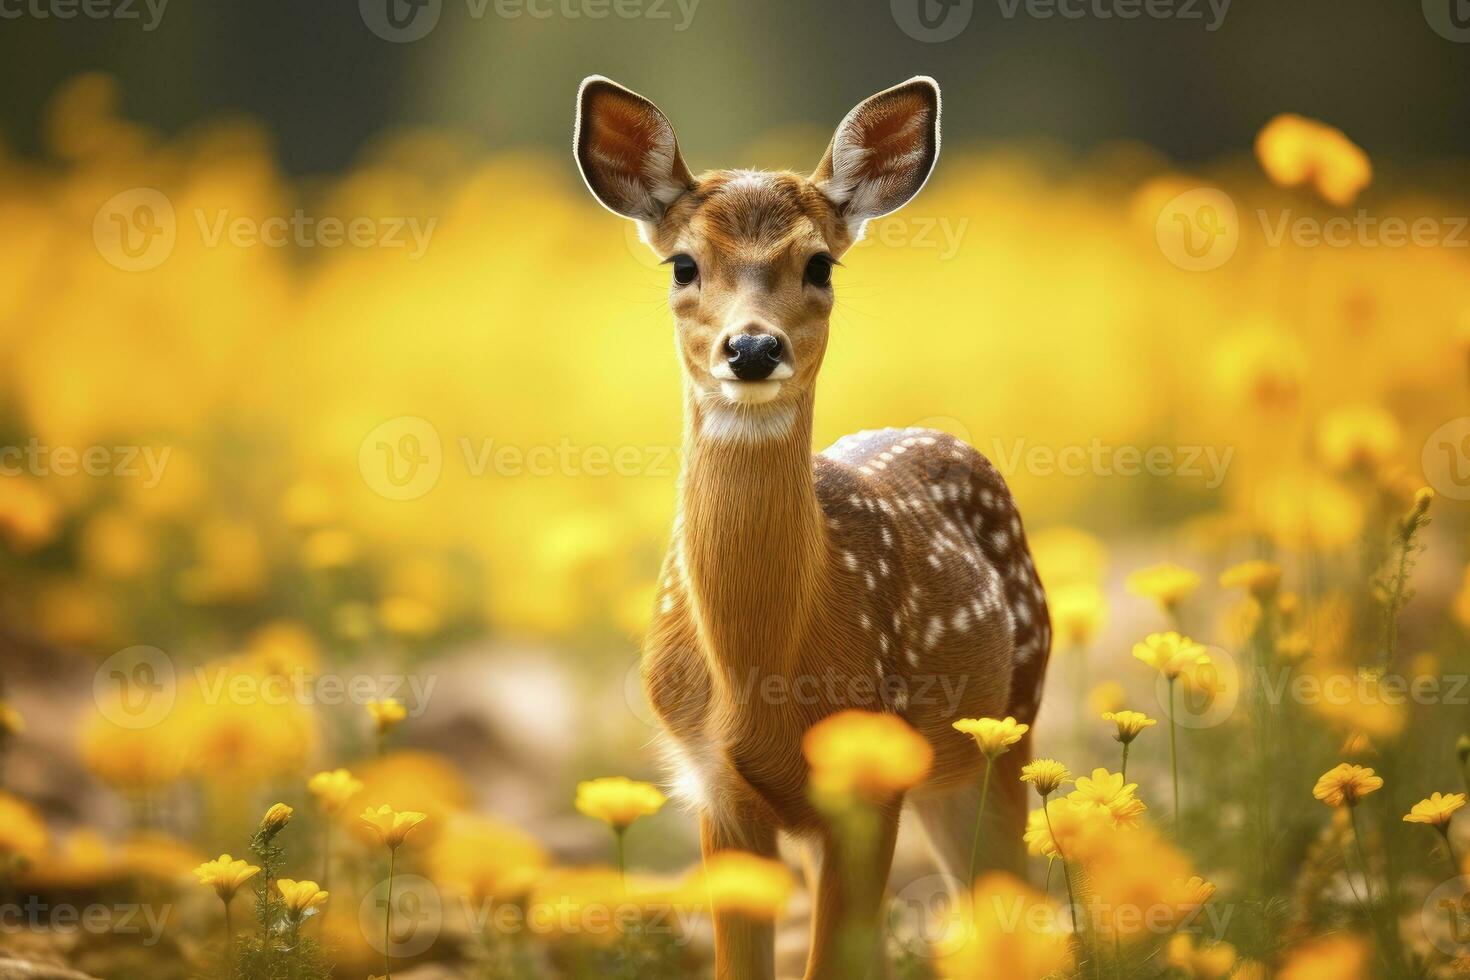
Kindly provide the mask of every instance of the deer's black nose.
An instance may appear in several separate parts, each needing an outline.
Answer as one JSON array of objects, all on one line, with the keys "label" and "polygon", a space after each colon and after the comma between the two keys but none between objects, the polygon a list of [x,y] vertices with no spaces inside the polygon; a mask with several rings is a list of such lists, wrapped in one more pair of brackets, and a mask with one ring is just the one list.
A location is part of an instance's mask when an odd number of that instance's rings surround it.
[{"label": "deer's black nose", "polygon": [[781,361],[782,346],[778,337],[768,334],[740,334],[731,337],[726,343],[727,361],[736,378],[747,381],[762,380],[768,378]]}]

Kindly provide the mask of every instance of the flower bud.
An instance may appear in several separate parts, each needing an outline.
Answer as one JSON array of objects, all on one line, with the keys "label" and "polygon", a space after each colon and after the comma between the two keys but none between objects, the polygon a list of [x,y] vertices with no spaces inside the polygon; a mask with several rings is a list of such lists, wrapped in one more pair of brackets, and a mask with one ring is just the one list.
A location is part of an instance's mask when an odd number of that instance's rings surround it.
[{"label": "flower bud", "polygon": [[294,812],[291,807],[283,803],[277,803],[270,807],[261,820],[260,831],[271,837],[284,828],[291,819]]}]

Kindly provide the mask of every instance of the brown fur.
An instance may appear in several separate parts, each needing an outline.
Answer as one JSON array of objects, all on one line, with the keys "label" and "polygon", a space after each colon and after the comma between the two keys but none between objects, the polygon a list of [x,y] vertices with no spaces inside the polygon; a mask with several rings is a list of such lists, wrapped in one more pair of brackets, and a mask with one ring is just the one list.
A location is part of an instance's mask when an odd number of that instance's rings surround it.
[{"label": "brown fur", "polygon": [[[801,737],[815,722],[846,707],[898,714],[926,738],[936,753],[930,780],[912,796],[947,870],[960,875],[965,816],[942,808],[978,783],[982,762],[973,742],[950,726],[959,717],[1035,716],[1050,640],[1047,610],[1015,506],[1001,476],[979,453],[944,433],[909,428],[859,434],[811,456],[814,385],[826,348],[833,293],[802,281],[806,263],[816,253],[844,254],[862,220],[824,192],[834,168],[831,149],[815,176],[718,171],[687,179],[680,160],[649,180],[672,179],[679,196],[642,219],[649,242],[663,257],[685,252],[698,262],[699,285],[670,290],[685,381],[685,458],[673,539],[660,579],[658,608],[645,645],[643,672],[650,701],[665,726],[683,791],[700,807],[705,852],[736,848],[774,857],[778,830],[812,841],[822,852],[808,977],[837,977],[837,925],[845,916],[877,921],[880,894],[848,895],[824,822],[809,800]],[[870,100],[843,124],[879,136],[885,156],[869,156],[871,179],[886,182],[868,196],[903,203],[922,183],[937,147],[937,117],[927,162],[914,116],[932,103],[921,92],[892,90],[897,101]],[[794,372],[771,403],[731,408],[713,374],[725,336],[761,330],[781,336]],[[717,916],[717,976],[731,980],[771,976],[772,928]],[[1024,802],[1013,786],[998,787],[991,829],[1005,839],[991,862],[1016,866]],[[884,810],[878,865],[863,877],[886,882],[901,800]],[[676,146],[657,116],[635,124],[643,138]],[[616,186],[639,166],[588,176],[589,187]],[[1028,752],[1007,755],[1006,783]]]}]

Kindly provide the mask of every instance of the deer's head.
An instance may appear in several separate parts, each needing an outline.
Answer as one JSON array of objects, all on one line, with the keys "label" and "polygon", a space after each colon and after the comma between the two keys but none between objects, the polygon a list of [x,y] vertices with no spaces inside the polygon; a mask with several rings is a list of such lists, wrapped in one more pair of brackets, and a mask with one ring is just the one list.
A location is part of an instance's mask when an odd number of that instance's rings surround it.
[{"label": "deer's head", "polygon": [[639,223],[642,238],[671,269],[670,305],[676,317],[678,344],[686,378],[701,402],[713,408],[735,408],[743,415],[791,405],[812,389],[823,358],[834,299],[831,269],[861,236],[865,223],[902,207],[923,187],[936,161],[939,147],[940,93],[934,80],[921,76],[873,96],[856,106],[840,124],[824,157],[812,174],[719,170],[693,176],[683,160],[672,124],[652,102],[602,77],[593,76],[581,85],[573,150],[582,174],[594,196],[607,208]]}]

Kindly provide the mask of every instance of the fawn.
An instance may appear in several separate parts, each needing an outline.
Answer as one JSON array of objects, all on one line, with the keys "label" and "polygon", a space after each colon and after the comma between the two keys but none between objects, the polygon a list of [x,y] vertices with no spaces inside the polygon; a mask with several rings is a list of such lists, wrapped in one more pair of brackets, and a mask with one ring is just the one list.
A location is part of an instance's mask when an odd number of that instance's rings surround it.
[{"label": "fawn", "polygon": [[[652,102],[596,75],[580,87],[573,151],[588,189],[607,209],[639,223],[641,236],[672,269],[670,297],[683,376],[685,424],[679,507],[643,658],[645,690],[665,729],[678,792],[697,805],[705,855],[731,848],[776,857],[778,831],[807,844],[814,909],[807,978],[849,978],[839,946],[840,923],[855,918],[877,925],[903,803],[916,815],[944,873],[967,880],[979,802],[982,759],[973,741],[950,727],[960,717],[1013,715],[1029,724],[1035,717],[1050,646],[1049,614],[1013,499],[996,469],[975,450],[943,432],[902,428],[858,433],[812,456],[813,404],[834,302],[832,267],[861,236],[866,222],[904,206],[926,183],[939,151],[940,93],[934,80],[921,76],[868,98],[847,114],[813,174],[719,170],[692,176],[668,119]],[[881,808],[877,867],[862,869],[878,889],[850,889],[821,816],[808,798],[802,735],[813,723],[846,707],[897,713],[930,742],[935,758],[927,784]],[[1018,770],[1030,757],[1028,740],[998,760],[987,816],[987,866],[1021,869],[1025,798]],[[774,926],[716,913],[717,978],[741,980],[774,976]]]}]

